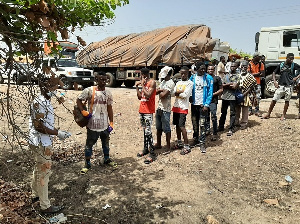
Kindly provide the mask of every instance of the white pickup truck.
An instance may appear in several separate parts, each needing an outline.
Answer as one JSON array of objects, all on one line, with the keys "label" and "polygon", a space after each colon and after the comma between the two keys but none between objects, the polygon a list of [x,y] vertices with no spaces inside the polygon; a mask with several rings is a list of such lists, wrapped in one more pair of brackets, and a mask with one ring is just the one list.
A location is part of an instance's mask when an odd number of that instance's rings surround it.
[{"label": "white pickup truck", "polygon": [[50,66],[53,71],[56,75],[58,77],[64,82],[64,89],[72,89],[74,85],[74,83],[76,83],[80,85],[84,88],[94,85],[94,79],[93,70],[85,69],[81,67],[79,67],[75,59],[67,58],[59,58],[61,59],[57,60],[54,58],[44,58],[43,60],[43,64],[47,66]]}]

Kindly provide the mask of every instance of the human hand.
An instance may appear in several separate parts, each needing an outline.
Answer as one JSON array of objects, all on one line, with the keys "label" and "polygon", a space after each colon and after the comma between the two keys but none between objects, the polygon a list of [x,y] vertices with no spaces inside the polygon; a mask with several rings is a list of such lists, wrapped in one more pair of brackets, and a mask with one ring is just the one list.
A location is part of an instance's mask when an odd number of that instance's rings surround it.
[{"label": "human hand", "polygon": [[141,86],[141,81],[137,81],[139,82],[136,82],[135,86],[138,87],[140,84]]},{"label": "human hand", "polygon": [[108,132],[111,133],[109,132],[113,131],[113,122],[110,122],[109,126],[108,127]]},{"label": "human hand", "polygon": [[90,119],[92,116],[92,114],[85,110],[82,110],[81,112],[83,116],[87,118],[88,119]]},{"label": "human hand", "polygon": [[58,130],[58,134],[57,135],[60,140],[64,140],[72,135],[70,134],[72,133],[70,133],[66,131],[64,131]]},{"label": "human hand", "polygon": [[202,112],[204,112],[208,111],[208,107],[204,106],[202,110],[204,111]]},{"label": "human hand", "polygon": [[276,80],[274,83],[275,88],[279,88],[278,82]]}]

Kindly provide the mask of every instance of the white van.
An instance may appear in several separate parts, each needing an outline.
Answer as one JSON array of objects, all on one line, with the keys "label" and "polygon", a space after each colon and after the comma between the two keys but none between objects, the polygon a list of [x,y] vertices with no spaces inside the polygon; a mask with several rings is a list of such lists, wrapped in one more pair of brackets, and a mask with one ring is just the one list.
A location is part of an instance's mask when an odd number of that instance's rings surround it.
[{"label": "white van", "polygon": [[79,67],[75,59],[67,58],[61,58],[58,60],[55,58],[43,58],[43,65],[50,66],[52,70],[56,75],[58,77],[64,82],[64,89],[72,89],[75,82],[76,83],[82,85],[83,88],[86,88],[90,86],[94,85],[94,79],[93,70],[85,69],[81,67]]}]

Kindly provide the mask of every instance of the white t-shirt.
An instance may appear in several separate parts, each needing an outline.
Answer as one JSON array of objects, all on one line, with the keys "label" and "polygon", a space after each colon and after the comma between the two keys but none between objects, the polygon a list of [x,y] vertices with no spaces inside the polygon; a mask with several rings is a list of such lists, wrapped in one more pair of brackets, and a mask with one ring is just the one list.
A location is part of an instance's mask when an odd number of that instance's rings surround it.
[{"label": "white t-shirt", "polygon": [[197,75],[196,77],[195,75],[195,101],[194,105],[202,105],[203,103],[203,93],[204,81],[203,76],[201,76]]},{"label": "white t-shirt", "polygon": [[[112,93],[108,90],[101,91],[96,89],[98,88],[96,87],[92,112],[92,117],[89,121],[87,127],[91,130],[99,132],[106,130],[108,128],[109,122],[108,114],[107,109],[107,105],[112,105],[113,101]],[[84,89],[83,92],[79,95],[78,99],[82,100],[83,101],[88,100],[88,112],[89,110],[90,104],[90,100],[92,97],[93,90],[94,86]]]},{"label": "white t-shirt", "polygon": [[172,79],[171,79],[167,81],[163,80],[160,84],[159,89],[163,90],[167,90],[171,93],[166,97],[162,99],[160,98],[159,97],[158,105],[158,109],[160,109],[164,111],[171,112],[171,95],[175,86],[175,84]]},{"label": "white t-shirt", "polygon": [[53,107],[50,101],[46,99],[43,95],[41,95],[34,99],[33,103],[31,105],[31,115],[29,119],[29,138],[28,142],[32,145],[37,146],[40,144],[43,146],[48,146],[52,145],[52,139],[54,137],[48,134],[44,134],[39,132],[35,129],[33,124],[33,120],[36,119],[43,121],[43,124],[50,129],[54,129],[54,112]]},{"label": "white t-shirt", "polygon": [[178,90],[184,90],[184,92],[179,94],[179,96],[176,96],[174,104],[174,107],[177,107],[181,109],[185,110],[189,108],[189,98],[192,94],[193,84],[193,82],[189,80],[183,81],[182,80],[177,82],[175,87],[174,89],[174,93]]}]

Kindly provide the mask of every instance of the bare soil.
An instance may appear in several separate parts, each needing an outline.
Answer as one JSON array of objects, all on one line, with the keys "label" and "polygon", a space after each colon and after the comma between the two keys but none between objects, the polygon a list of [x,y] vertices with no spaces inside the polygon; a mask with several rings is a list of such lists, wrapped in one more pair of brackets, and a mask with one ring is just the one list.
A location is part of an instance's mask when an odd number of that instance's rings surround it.
[{"label": "bare soil", "polygon": [[[223,223],[233,224],[288,223],[300,223],[300,170],[299,166],[300,156],[300,120],[295,118],[298,113],[297,99],[292,99],[285,122],[279,120],[283,107],[283,101],[277,103],[270,119],[263,120],[255,116],[249,116],[249,129],[236,131],[232,137],[227,137],[225,132],[220,133],[218,141],[212,142],[207,138],[207,153],[203,155],[197,147],[189,154],[182,156],[178,150],[173,151],[157,150],[158,159],[149,165],[143,163],[144,159],[135,156],[143,147],[143,132],[139,125],[138,104],[135,89],[122,88],[110,88],[114,98],[114,130],[111,135],[110,144],[111,157],[119,164],[117,170],[104,165],[100,140],[95,147],[92,162],[93,168],[85,175],[80,175],[80,170],[84,163],[84,150],[86,130],[76,125],[70,112],[80,91],[65,91],[65,108],[54,100],[56,119],[56,126],[71,132],[72,136],[64,142],[55,139],[54,145],[55,151],[49,187],[52,204],[65,204],[63,212],[68,218],[68,223]],[[33,160],[24,137],[28,130],[28,104],[25,96],[26,86],[17,90],[13,85],[11,89],[12,96],[11,100],[13,108],[17,110],[13,118],[20,129],[12,134],[12,127],[7,125],[6,110],[2,108],[0,131],[2,135],[0,151],[0,178],[1,192],[0,223],[15,223],[13,216],[18,216],[29,223],[42,223],[46,221],[38,215],[39,203],[31,204],[29,198]],[[188,136],[192,144],[192,126],[190,116],[188,116],[187,123]],[[267,111],[271,99],[261,101],[261,111]],[[6,104],[5,94],[1,94],[1,107]],[[266,203],[264,199],[278,199],[273,204]],[[284,178],[288,175],[294,180],[289,184]],[[172,143],[176,140],[175,130],[173,126]],[[0,91],[5,92],[6,86],[1,84]],[[23,200],[24,203],[14,204],[13,202]],[[153,132],[156,139],[154,122]],[[106,204],[112,207],[104,209]]]}]

